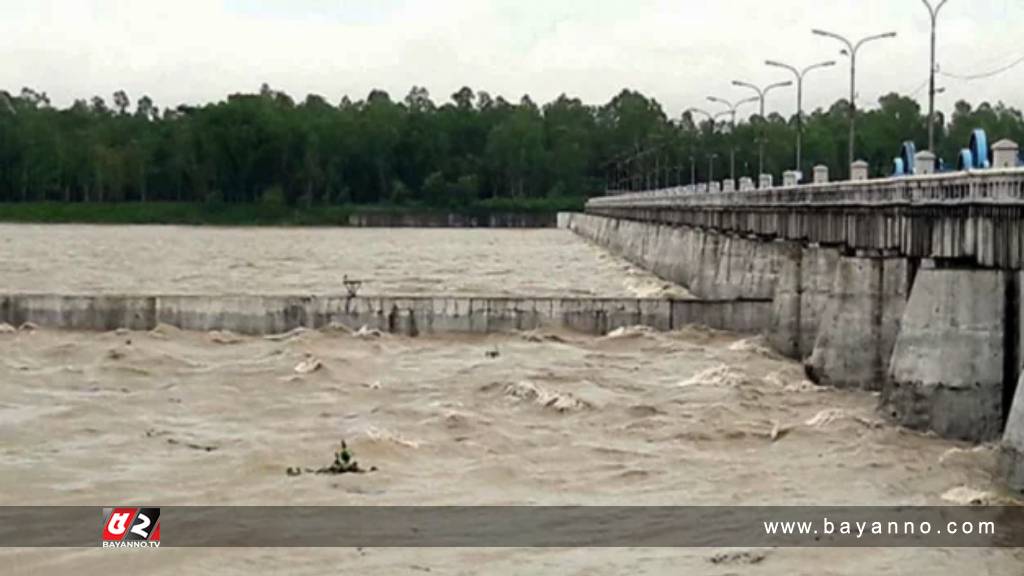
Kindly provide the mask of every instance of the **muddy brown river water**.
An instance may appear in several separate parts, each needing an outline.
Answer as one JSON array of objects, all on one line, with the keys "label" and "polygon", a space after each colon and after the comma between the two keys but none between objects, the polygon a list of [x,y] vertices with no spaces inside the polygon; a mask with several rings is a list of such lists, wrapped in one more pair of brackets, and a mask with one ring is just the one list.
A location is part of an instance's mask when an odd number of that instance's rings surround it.
[{"label": "muddy brown river water", "polygon": [[[918,505],[954,503],[965,496],[998,499],[990,479],[995,457],[990,447],[975,448],[898,429],[877,420],[873,395],[819,388],[804,381],[800,366],[768,351],[759,339],[695,328],[665,335],[639,331],[608,337],[508,335],[414,339],[387,336],[365,339],[337,333],[304,333],[282,341],[189,333],[162,326],[151,333],[86,334],[39,331],[0,336],[0,456],[0,504],[104,505],[113,502],[158,502],[162,505],[366,505],[473,504],[697,505],[723,504]],[[63,573],[388,574],[402,573],[591,574],[1020,574],[1024,553],[1011,550],[753,550],[724,565],[712,562],[722,551],[638,549],[558,550],[501,549],[463,550],[163,550],[149,556],[136,552],[115,557],[105,550],[0,552],[0,561],[20,574]],[[379,472],[360,476],[287,476],[286,468],[325,466],[339,438],[347,439],[364,466],[378,466]],[[781,428],[789,432],[773,442],[772,431]],[[321,368],[304,374],[311,361]]]},{"label": "muddy brown river water", "polygon": [[[77,333],[42,330],[0,333],[0,505],[417,505],[934,505],[1005,501],[994,485],[995,451],[902,430],[879,420],[872,393],[821,388],[806,382],[800,365],[770,352],[759,337],[691,328],[665,335],[637,329],[598,338],[564,333],[419,338],[308,331],[283,338],[249,338],[220,333],[188,333],[162,325],[152,332]],[[375,278],[380,291],[588,292],[612,295],[665,287],[615,258],[560,231],[352,231],[0,226],[5,291],[333,291],[336,269]],[[863,549],[335,549],[164,549],[157,551],[61,550],[0,550],[0,572],[14,574],[621,574],[919,575],[924,574],[1021,575],[1024,569],[1021,550]],[[286,469],[326,465],[341,438],[347,439],[361,464],[380,468],[367,475],[289,477]]]},{"label": "muddy brown river water", "polygon": [[364,281],[361,293],[383,295],[487,295],[636,297],[685,296],[686,292],[563,230],[360,228],[236,228],[149,226],[25,225],[0,224],[0,260],[3,270],[0,289],[10,292],[193,294],[344,294],[343,276]]}]

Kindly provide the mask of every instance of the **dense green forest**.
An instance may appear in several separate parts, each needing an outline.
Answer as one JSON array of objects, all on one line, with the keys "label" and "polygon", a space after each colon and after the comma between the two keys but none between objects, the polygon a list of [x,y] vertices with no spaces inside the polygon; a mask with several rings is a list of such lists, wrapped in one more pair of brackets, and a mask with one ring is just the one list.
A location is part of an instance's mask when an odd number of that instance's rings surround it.
[{"label": "dense green forest", "polygon": [[[258,93],[231,95],[227,100],[198,107],[160,108],[145,95],[134,102],[123,92],[117,92],[109,103],[100,97],[78,101],[64,110],[53,107],[45,94],[26,88],[16,95],[0,92],[0,202],[120,203],[165,202],[229,205],[256,203],[297,207],[380,205],[453,209],[482,205],[503,208],[555,205],[603,193],[606,186],[623,187],[626,176],[641,187],[689,182],[692,156],[698,181],[705,178],[712,153],[716,179],[728,176],[730,151],[735,147],[737,176],[756,176],[758,136],[766,135],[766,170],[776,174],[793,167],[796,120],[778,115],[745,118],[731,131],[727,124],[696,123],[694,117],[667,112],[656,100],[626,89],[603,106],[592,106],[565,95],[541,107],[525,96],[517,104],[464,87],[444,103],[435,103],[425,89],[414,87],[401,101],[376,90],[364,100],[332,103],[314,94],[299,102],[265,85]],[[886,173],[903,140],[914,139],[922,149],[927,138],[927,120],[916,100],[891,93],[858,119],[858,155],[869,161],[874,175]],[[975,126],[987,129],[991,141],[1005,137],[1024,142],[1024,119],[1019,111],[1002,105],[959,103],[951,118],[941,118],[937,138],[940,156],[953,162]],[[816,163],[828,164],[835,174],[846,174],[847,102],[843,100],[805,115],[805,173]],[[624,161],[644,151],[640,160]]]}]

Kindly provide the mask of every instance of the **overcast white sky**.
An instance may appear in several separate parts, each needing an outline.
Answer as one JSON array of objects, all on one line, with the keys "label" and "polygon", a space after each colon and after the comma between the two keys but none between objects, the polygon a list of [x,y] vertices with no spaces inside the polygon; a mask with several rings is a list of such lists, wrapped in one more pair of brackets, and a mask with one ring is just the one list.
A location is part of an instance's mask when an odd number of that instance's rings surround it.
[{"label": "overcast white sky", "polygon": [[[868,106],[887,91],[914,92],[925,103],[927,94],[929,19],[921,0],[159,0],[0,0],[0,87],[14,92],[26,85],[46,92],[62,107],[75,98],[126,90],[133,99],[147,93],[161,106],[221,100],[228,93],[257,90],[263,81],[298,98],[315,92],[336,103],[345,93],[358,100],[376,86],[401,99],[413,84],[428,87],[435,101],[442,101],[464,84],[515,100],[525,93],[543,103],[564,92],[590,103],[603,103],[625,86],[656,97],[673,117],[690,105],[705,106],[708,93],[738,99],[749,94],[729,84],[734,78],[763,83],[787,78],[787,73],[764,66],[766,57],[801,64],[836,58],[841,66],[808,77],[805,108],[827,105],[848,93],[848,61],[838,54],[839,43],[810,35],[814,26],[853,36],[895,30],[900,38],[867,46],[858,57],[858,102]],[[962,75],[997,68],[1024,55],[1024,0],[950,0],[940,17],[939,60],[942,70]],[[949,110],[957,99],[1002,101],[1024,108],[1024,65],[994,78],[974,81],[939,79],[948,91],[937,100],[940,108]],[[768,108],[790,115],[795,109],[795,92],[776,92],[769,99]]]}]

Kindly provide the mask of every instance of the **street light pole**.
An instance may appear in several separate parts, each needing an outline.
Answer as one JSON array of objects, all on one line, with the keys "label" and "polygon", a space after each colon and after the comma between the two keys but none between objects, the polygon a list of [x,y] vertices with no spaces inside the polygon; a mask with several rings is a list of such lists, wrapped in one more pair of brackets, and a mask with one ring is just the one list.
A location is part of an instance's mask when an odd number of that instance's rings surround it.
[{"label": "street light pole", "polygon": [[865,44],[872,41],[897,37],[897,32],[890,32],[866,37],[854,43],[844,37],[834,33],[814,28],[811,32],[816,35],[827,37],[840,41],[847,47],[842,53],[848,55],[851,61],[850,82],[850,109],[849,146],[848,165],[852,165],[855,159],[855,133],[856,111],[856,55],[860,48]]},{"label": "street light pole", "polygon": [[708,155],[709,168],[707,181],[709,186],[709,192],[710,190],[710,185],[714,180],[714,162],[718,157],[717,153],[712,153]]},{"label": "street light pole", "polygon": [[736,116],[738,108],[744,104],[756,102],[758,98],[748,98],[734,103],[722,98],[709,96],[708,100],[715,103],[721,104],[727,107],[726,111],[718,114],[715,118],[725,115],[730,115],[730,132],[733,141],[730,146],[730,178],[734,181],[736,177],[735,162],[736,147],[735,144],[735,132]]},{"label": "street light pole", "polygon": [[[760,116],[763,123],[765,120],[765,99],[767,94],[773,89],[791,86],[794,82],[790,81],[781,82],[768,85],[762,88],[750,83],[739,81],[733,81],[733,86],[748,88],[754,90],[758,95],[757,99],[760,99]],[[759,146],[759,177],[764,171],[764,151],[765,137],[764,131],[762,128],[762,137]]]},{"label": "street light pole", "polygon": [[941,0],[937,6],[933,7],[929,0],[922,0],[928,9],[931,19],[931,40],[929,106],[928,127],[928,150],[934,153],[935,102],[936,90],[935,80],[936,70],[936,29],[938,14],[948,0]]},{"label": "street light pole", "polygon": [[691,169],[691,187],[696,185],[696,161],[695,156],[691,155],[690,157]]},{"label": "street light pole", "polygon": [[797,132],[796,155],[796,169],[799,173],[803,174],[802,161],[802,147],[803,127],[802,108],[803,86],[804,77],[812,70],[834,66],[836,61],[828,61],[808,66],[802,70],[790,65],[776,61],[768,60],[765,65],[782,68],[790,71],[797,77]]}]

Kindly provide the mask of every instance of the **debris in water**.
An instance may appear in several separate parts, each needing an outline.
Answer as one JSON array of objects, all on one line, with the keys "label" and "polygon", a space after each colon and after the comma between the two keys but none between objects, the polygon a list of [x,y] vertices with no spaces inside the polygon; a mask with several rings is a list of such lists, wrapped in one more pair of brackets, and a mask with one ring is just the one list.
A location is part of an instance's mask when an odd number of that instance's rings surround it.
[{"label": "debris in water", "polygon": [[317,469],[292,467],[286,468],[286,474],[291,477],[295,477],[305,473],[324,475],[361,474],[378,471],[376,467],[372,467],[368,470],[362,469],[354,458],[354,454],[347,446],[345,440],[342,440],[339,448],[335,452],[334,462],[329,466]]},{"label": "debris in water", "polygon": [[30,332],[38,330],[39,326],[34,323],[30,322],[25,322],[19,327],[19,331],[26,332]]},{"label": "debris in water", "polygon": [[318,371],[323,368],[322,361],[307,352],[305,359],[295,366],[294,371],[299,374],[310,374]]},{"label": "debris in water", "polygon": [[779,423],[775,423],[772,430],[770,434],[770,440],[773,442],[780,440],[791,432],[793,428],[792,426],[783,426]]},{"label": "debris in water", "polygon": [[485,351],[485,356],[489,359],[495,359],[500,357],[501,355],[500,351],[496,345],[492,350]]},{"label": "debris in water", "polygon": [[14,327],[9,324],[5,323],[0,323],[0,334],[12,334],[18,331]]}]

